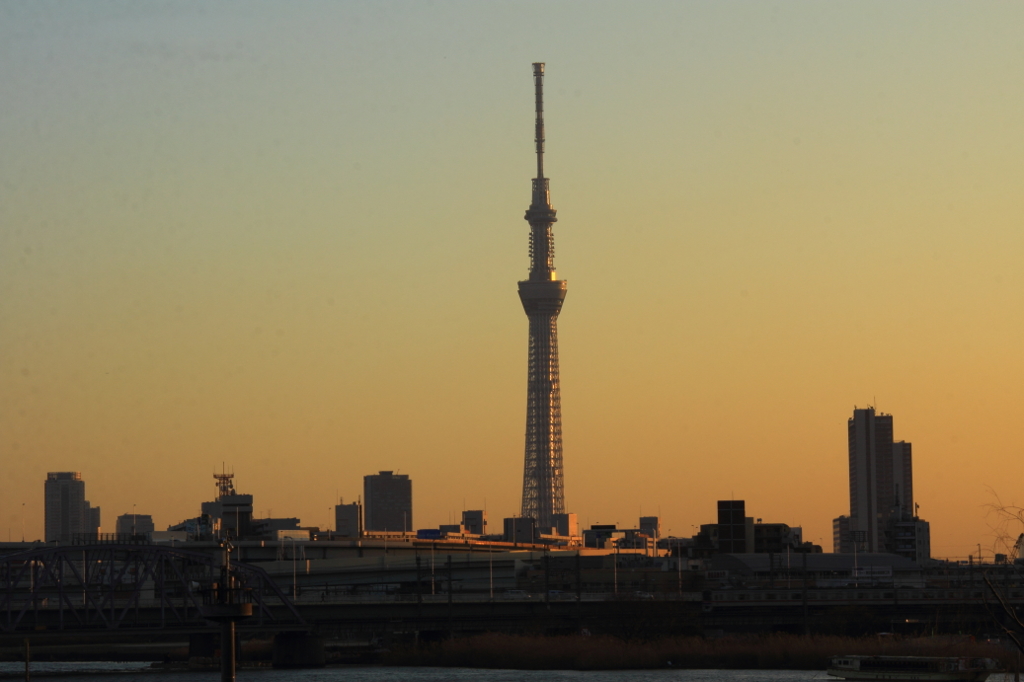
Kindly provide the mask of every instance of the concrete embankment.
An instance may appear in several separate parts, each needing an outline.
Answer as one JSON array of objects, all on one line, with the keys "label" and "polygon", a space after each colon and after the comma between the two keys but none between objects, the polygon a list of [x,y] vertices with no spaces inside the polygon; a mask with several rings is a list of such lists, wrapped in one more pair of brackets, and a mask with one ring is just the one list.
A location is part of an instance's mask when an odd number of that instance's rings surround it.
[{"label": "concrete embankment", "polygon": [[[87,642],[67,644],[32,644],[30,653],[32,661],[159,661],[167,659],[182,660],[187,659],[188,641],[182,642],[171,642],[91,643]],[[0,647],[0,661],[24,661],[24,648],[20,647]]]},{"label": "concrete embankment", "polygon": [[805,636],[782,634],[722,637],[715,639],[695,637],[673,637],[642,641],[631,641],[605,636],[522,636],[492,634],[448,640],[414,647],[396,648],[380,657],[385,665],[398,665],[540,670],[599,670],[677,668],[740,669],[787,669],[824,670],[833,655],[869,655],[966,656],[1016,660],[1016,653],[998,643],[978,642],[966,637],[946,636],[916,638],[876,637],[853,638],[830,636]]}]

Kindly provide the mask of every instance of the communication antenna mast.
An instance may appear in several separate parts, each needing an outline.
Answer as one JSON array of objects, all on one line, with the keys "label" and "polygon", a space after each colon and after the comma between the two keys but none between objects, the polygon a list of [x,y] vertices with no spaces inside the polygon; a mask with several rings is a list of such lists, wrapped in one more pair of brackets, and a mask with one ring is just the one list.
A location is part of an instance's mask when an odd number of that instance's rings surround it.
[{"label": "communication antenna mast", "polygon": [[218,491],[218,499],[227,496],[234,495],[235,493],[232,480],[234,477],[234,473],[225,473],[223,463],[222,466],[222,471],[220,474],[214,473],[213,476],[215,478]]}]

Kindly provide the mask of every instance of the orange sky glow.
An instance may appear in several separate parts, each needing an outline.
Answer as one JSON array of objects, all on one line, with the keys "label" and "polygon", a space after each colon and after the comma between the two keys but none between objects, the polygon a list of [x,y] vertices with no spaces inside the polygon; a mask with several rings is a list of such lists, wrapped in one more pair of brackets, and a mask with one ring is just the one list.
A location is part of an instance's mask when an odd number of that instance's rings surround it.
[{"label": "orange sky glow", "polygon": [[415,526],[446,524],[464,509],[487,508],[492,525],[518,511],[522,479],[528,325],[515,292],[528,267],[526,210],[534,166],[531,61],[547,62],[547,171],[557,215],[555,264],[570,286],[559,322],[567,506],[585,523],[635,524],[639,515],[660,514],[665,532],[686,536],[715,517],[716,499],[745,499],[750,516],[804,527],[804,537],[831,551],[831,518],[848,512],[846,422],[856,405],[894,414],[896,438],[914,443],[915,493],[937,558],[1003,551],[999,536],[1024,528],[996,528],[991,503],[1021,504],[1024,388],[1024,51],[1019,35],[1024,6],[1012,3],[402,3],[382,2],[129,5],[89,1],[78,3],[4,3],[0,11],[0,421],[0,536],[40,538],[46,472],[80,470],[107,531],[120,513],[149,513],[160,528],[197,514],[223,461],[262,515],[297,516],[307,525],[331,526],[336,499],[355,500],[365,474],[392,469],[413,477]]}]

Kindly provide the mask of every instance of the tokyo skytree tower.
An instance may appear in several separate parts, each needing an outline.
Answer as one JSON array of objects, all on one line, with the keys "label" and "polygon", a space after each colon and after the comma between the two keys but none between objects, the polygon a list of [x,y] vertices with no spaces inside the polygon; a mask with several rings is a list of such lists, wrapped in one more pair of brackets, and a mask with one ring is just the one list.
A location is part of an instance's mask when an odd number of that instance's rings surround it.
[{"label": "tokyo skytree tower", "polygon": [[557,331],[557,320],[566,292],[566,281],[558,279],[553,260],[554,246],[552,226],[556,219],[550,200],[549,181],[544,175],[543,162],[545,138],[543,114],[543,93],[544,63],[533,63],[536,110],[535,139],[537,159],[537,177],[532,180],[532,203],[524,215],[530,226],[530,270],[528,280],[518,282],[519,295],[529,322],[529,362],[524,477],[521,516],[535,519],[539,532],[549,533],[554,524],[553,515],[565,513],[563,474],[560,392]]}]

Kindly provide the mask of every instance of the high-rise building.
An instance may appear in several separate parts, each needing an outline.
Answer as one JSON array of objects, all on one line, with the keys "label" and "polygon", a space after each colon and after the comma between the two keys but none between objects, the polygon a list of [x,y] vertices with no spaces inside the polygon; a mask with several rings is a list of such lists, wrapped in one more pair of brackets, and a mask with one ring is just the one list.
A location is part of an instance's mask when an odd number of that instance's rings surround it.
[{"label": "high-rise building", "polygon": [[537,162],[537,177],[532,180],[532,201],[525,215],[530,227],[530,251],[531,265],[528,279],[518,283],[519,296],[529,321],[528,391],[524,473],[521,517],[534,519],[538,533],[551,533],[554,526],[553,515],[565,513],[564,499],[557,319],[566,293],[567,281],[558,279],[554,264],[554,239],[552,229],[557,214],[550,201],[549,181],[544,175],[543,163],[545,140],[543,109],[544,63],[533,63],[535,95],[535,139]]},{"label": "high-rise building", "polygon": [[44,486],[45,504],[45,542],[70,542],[79,536],[96,538],[100,528],[100,508],[91,506],[85,498],[85,482],[81,480],[81,472],[49,472]]},{"label": "high-rise building", "polygon": [[382,471],[375,475],[364,476],[365,529],[369,531],[406,531],[414,529],[412,511],[412,484],[408,475],[398,475],[391,471]]},{"label": "high-rise building", "polygon": [[896,501],[900,509],[902,518],[909,519],[916,516],[913,493],[912,458],[912,448],[911,443],[900,441],[893,443],[894,489]]},{"label": "high-rise building", "polygon": [[848,423],[850,513],[848,519],[839,518],[834,521],[834,547],[847,551],[887,552],[893,550],[893,523],[914,518],[913,486],[911,444],[905,441],[893,442],[893,415],[877,413],[873,407],[855,410]]}]

